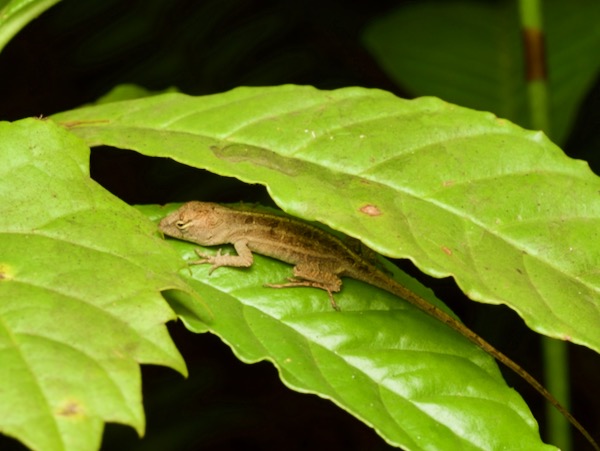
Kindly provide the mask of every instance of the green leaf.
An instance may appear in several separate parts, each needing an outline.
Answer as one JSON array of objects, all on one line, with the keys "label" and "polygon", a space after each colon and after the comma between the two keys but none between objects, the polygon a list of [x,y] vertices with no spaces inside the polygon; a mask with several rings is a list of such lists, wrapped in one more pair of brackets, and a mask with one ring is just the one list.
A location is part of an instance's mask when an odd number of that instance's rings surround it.
[{"label": "green leaf", "polygon": [[[537,426],[527,407],[515,391],[506,386],[492,358],[449,328],[440,326],[438,321],[390,294],[357,281],[345,280],[343,291],[335,296],[341,312],[332,310],[326,293],[318,289],[300,288],[275,289],[263,287],[265,283],[278,283],[291,275],[291,267],[275,260],[256,255],[252,268],[219,268],[209,276],[207,265],[181,269],[180,275],[206,299],[215,319],[198,331],[211,331],[229,345],[240,360],[250,363],[266,360],[273,362],[285,384],[296,391],[316,394],[333,402],[371,426],[391,444],[408,450],[555,449],[540,442]],[[197,260],[196,250],[213,254],[215,250],[175,240],[168,240],[185,260]],[[436,305],[440,303],[431,292],[412,279],[396,271],[395,278]],[[159,207],[146,207],[145,212],[153,217],[169,212]]]},{"label": "green leaf", "polygon": [[[408,3],[372,22],[365,30],[363,37],[365,43],[387,73],[417,96],[434,95],[449,101],[473,108],[487,110],[525,126],[529,124],[521,33],[516,1],[479,2],[458,0],[449,2],[425,1]],[[597,25],[600,21],[600,3],[595,0],[579,0],[575,2],[564,0],[548,0],[543,3],[543,17],[547,48],[550,102],[550,119],[553,139],[558,142],[564,142],[572,126],[579,106],[600,71],[600,29]]]},{"label": "green leaf", "polygon": [[180,260],[156,233],[156,228],[142,215],[108,193],[89,178],[88,168],[89,150],[79,139],[49,121],[29,119],[12,124],[0,122],[0,305],[0,432],[18,439],[34,450],[93,450],[99,447],[104,421],[131,424],[141,435],[144,430],[139,363],[148,363],[169,366],[186,375],[185,365],[163,325],[176,316],[160,294],[160,290],[188,288],[173,274],[181,265]]},{"label": "green leaf", "polygon": [[15,35],[26,25],[47,9],[61,0],[0,0],[0,52],[10,40]]},{"label": "green leaf", "polygon": [[529,132],[492,115],[463,108],[430,97],[407,101],[382,91],[353,88],[322,92],[310,87],[283,86],[271,88],[240,88],[221,94],[196,98],[174,94],[65,112],[54,117],[91,145],[103,144],[132,149],[151,156],[162,156],[251,183],[265,184],[276,203],[289,214],[324,223],[358,239],[386,256],[412,259],[422,271],[437,277],[454,276],[462,290],[473,299],[490,303],[505,303],[519,313],[534,331],[600,350],[600,273],[597,268],[600,260],[600,181],[583,162],[569,159],[540,132]]}]

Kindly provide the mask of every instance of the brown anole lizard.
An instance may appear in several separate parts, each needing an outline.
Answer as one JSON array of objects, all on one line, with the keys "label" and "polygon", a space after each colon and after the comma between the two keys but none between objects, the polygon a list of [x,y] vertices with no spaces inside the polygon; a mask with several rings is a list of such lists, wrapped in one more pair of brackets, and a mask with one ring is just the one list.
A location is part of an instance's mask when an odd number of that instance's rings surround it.
[{"label": "brown anole lizard", "polygon": [[249,267],[253,264],[253,252],[280,260],[293,265],[293,277],[286,283],[264,285],[275,288],[298,287],[314,287],[327,291],[333,308],[338,309],[332,294],[340,291],[342,286],[341,277],[349,277],[383,289],[409,302],[426,313],[446,324],[502,363],[524,379],[543,396],[575,426],[598,451],[600,448],[586,430],[559,402],[547,389],[525,370],[470,329],[444,311],[407,289],[338,238],[320,228],[293,218],[247,209],[236,209],[212,203],[194,201],[186,203],[177,210],[161,220],[158,228],[166,235],[205,246],[232,244],[238,255],[222,255],[220,248],[216,255],[207,255],[197,252],[201,259],[189,264],[211,264],[211,272],[220,266]]}]

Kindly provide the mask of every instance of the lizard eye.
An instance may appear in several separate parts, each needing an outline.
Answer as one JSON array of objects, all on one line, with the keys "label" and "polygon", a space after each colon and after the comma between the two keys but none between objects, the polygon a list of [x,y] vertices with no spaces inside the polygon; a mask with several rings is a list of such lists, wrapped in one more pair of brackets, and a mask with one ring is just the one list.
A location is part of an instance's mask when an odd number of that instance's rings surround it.
[{"label": "lizard eye", "polygon": [[178,229],[184,229],[189,225],[189,221],[178,220],[175,224]]}]

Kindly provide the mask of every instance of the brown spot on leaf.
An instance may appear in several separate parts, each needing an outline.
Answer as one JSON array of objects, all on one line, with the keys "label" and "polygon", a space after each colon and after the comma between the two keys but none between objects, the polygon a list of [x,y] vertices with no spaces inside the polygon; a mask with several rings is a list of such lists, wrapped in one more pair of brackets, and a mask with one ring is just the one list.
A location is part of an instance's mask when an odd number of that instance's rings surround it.
[{"label": "brown spot on leaf", "polygon": [[442,246],[441,248],[444,253],[450,256],[453,254],[452,250],[449,248],[445,246]]},{"label": "brown spot on leaf", "polygon": [[381,210],[377,207],[371,204],[367,204],[363,206],[358,210],[370,216],[378,216],[382,214]]},{"label": "brown spot on leaf", "polygon": [[61,406],[59,406],[57,413],[59,416],[70,417],[81,416],[83,412],[82,406],[77,402],[73,400],[68,400]]},{"label": "brown spot on leaf", "polygon": [[63,126],[67,128],[73,128],[79,126],[95,125],[99,124],[110,123],[111,121],[107,119],[99,119],[97,120],[82,120],[70,121],[59,123]]}]

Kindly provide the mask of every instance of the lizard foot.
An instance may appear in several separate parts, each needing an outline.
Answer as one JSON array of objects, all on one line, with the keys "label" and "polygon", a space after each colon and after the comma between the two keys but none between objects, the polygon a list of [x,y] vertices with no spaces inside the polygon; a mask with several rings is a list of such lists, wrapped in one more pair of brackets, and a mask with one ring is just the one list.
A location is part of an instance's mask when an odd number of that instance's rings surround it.
[{"label": "lizard foot", "polygon": [[211,264],[212,265],[209,271],[209,276],[216,269],[221,266],[224,266],[221,254],[222,249],[219,248],[216,255],[211,255],[200,252],[198,249],[194,249],[196,253],[201,259],[188,262],[189,266],[190,265]]}]

